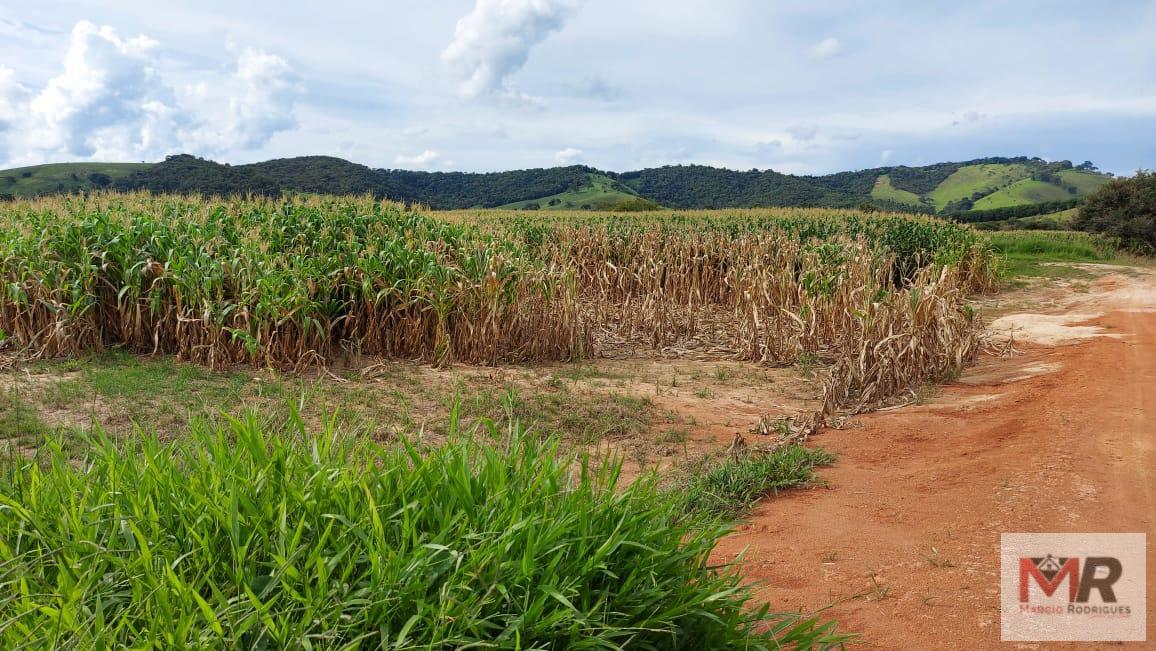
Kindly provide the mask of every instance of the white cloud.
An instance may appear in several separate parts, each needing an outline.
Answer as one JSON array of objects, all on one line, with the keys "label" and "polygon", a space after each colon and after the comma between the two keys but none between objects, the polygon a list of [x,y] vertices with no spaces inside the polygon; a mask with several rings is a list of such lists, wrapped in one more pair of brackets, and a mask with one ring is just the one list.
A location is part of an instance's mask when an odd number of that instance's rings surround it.
[{"label": "white cloud", "polygon": [[827,37],[817,43],[811,47],[811,51],[812,55],[818,58],[828,58],[833,57],[841,52],[842,48],[841,44],[838,39],[831,37]]},{"label": "white cloud", "polygon": [[[217,88],[201,83],[196,89],[209,118],[192,137],[189,144],[194,149],[208,153],[228,152],[236,149],[255,150],[267,144],[274,135],[297,127],[295,106],[305,91],[290,66],[283,58],[260,50],[250,48],[243,50],[237,57],[235,72]],[[212,115],[212,106],[227,105],[227,114],[223,116]]]},{"label": "white cloud", "polygon": [[487,94],[498,94],[521,99],[532,99],[509,86],[508,78],[524,66],[532,48],[552,33],[560,29],[577,8],[577,0],[477,0],[474,9],[457,22],[454,38],[442,53],[443,60],[458,70],[464,79],[460,88],[463,95],[471,97]]},{"label": "white cloud", "polygon": [[426,168],[442,157],[438,152],[431,150],[426,150],[418,154],[412,156],[400,155],[396,156],[394,160],[395,165],[401,166],[403,168],[409,168],[413,167],[420,168]]},{"label": "white cloud", "polygon": [[294,107],[303,90],[285,59],[254,49],[243,50],[237,57],[235,70],[226,77],[216,77],[217,71],[198,71],[199,82],[189,85],[188,93],[178,94],[160,71],[160,43],[146,36],[123,38],[111,27],[80,21],[73,27],[62,71],[50,78],[38,92],[31,92],[16,82],[13,71],[0,67],[0,162],[31,164],[57,159],[154,160],[183,150],[208,156],[263,147],[274,134],[295,127]]},{"label": "white cloud", "polygon": [[886,149],[881,152],[880,157],[880,162],[889,162],[894,156],[895,152],[891,149]]},{"label": "white cloud", "polygon": [[164,83],[153,64],[158,43],[144,36],[123,39],[109,26],[100,27],[82,20],[73,27],[63,72],[50,80],[28,105],[25,145],[32,152],[63,154],[67,156],[118,159],[157,157],[171,150],[186,119],[177,107],[172,89]]},{"label": "white cloud", "polygon": [[297,124],[293,106],[304,91],[289,65],[283,58],[259,50],[247,49],[240,54],[237,61],[236,79],[243,90],[230,99],[230,125],[234,142],[245,149],[255,149],[264,145],[277,133],[291,129]]},{"label": "white cloud", "polygon": [[572,165],[581,160],[584,154],[582,150],[574,148],[566,148],[555,153],[554,158],[555,162],[560,165]]}]

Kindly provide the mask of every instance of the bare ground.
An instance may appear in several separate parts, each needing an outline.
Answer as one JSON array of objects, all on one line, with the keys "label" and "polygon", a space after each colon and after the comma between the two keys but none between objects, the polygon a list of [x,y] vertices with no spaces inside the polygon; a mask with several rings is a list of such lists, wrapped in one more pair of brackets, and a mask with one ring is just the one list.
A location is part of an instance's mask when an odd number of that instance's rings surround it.
[{"label": "bare ground", "polygon": [[306,423],[315,429],[336,413],[340,427],[386,440],[401,433],[434,445],[444,439],[452,406],[458,404],[461,422],[467,425],[480,418],[493,418],[501,426],[512,418],[543,432],[560,434],[567,443],[622,458],[627,481],[647,469],[665,470],[727,446],[736,434],[747,435],[763,421],[812,413],[820,407],[820,383],[809,368],[773,367],[721,360],[649,359],[599,359],[582,362],[494,368],[459,365],[443,368],[401,361],[365,359],[359,367],[333,371],[315,370],[303,375],[283,375],[267,369],[241,368],[218,374],[165,357],[155,359],[116,354],[76,360],[9,364],[0,374],[0,447],[14,447],[29,455],[46,432],[68,437],[97,425],[113,435],[132,435],[138,426],[167,438],[181,437],[195,418],[251,410],[273,419],[283,418],[288,401],[297,405]]},{"label": "bare ground", "polygon": [[[838,455],[836,466],[821,473],[827,487],[787,494],[763,503],[748,523],[717,547],[714,560],[728,561],[742,555],[741,568],[775,609],[813,611],[830,606],[823,616],[838,619],[841,630],[861,632],[862,647],[893,649],[999,649],[999,544],[1001,532],[1143,532],[1155,541],[1153,490],[1156,479],[1156,275],[1101,266],[1090,270],[1101,277],[1087,283],[1028,288],[989,300],[988,314],[996,313],[993,330],[1013,333],[1022,355],[985,359],[924,404],[859,417],[846,429],[825,431],[813,441]],[[1149,639],[1155,641],[1156,563],[1148,562]]]}]

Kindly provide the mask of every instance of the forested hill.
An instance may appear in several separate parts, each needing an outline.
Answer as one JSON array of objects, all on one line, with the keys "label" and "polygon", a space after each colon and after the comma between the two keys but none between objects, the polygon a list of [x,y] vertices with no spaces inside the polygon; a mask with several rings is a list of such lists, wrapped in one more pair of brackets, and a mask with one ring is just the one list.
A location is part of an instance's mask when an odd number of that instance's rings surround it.
[{"label": "forested hill", "polygon": [[669,166],[624,173],[604,172],[584,165],[490,173],[434,172],[375,169],[333,157],[308,156],[234,166],[178,154],[155,164],[56,164],[0,171],[0,197],[77,192],[103,188],[205,194],[363,193],[430,206],[436,209],[487,208],[545,209],[551,207],[577,209],[713,208],[779,206],[837,207],[871,207],[942,214],[984,211],[1021,211],[1074,203],[1109,180],[1089,162],[1074,167],[1069,161],[1047,162],[1038,158],[990,158],[917,167],[895,166],[817,176],[794,176],[767,170],[737,171],[697,165]]},{"label": "forested hill", "polygon": [[112,184],[118,189],[144,189],[156,192],[206,192],[216,194],[232,191],[265,194],[292,192],[339,194],[372,194],[379,197],[424,204],[437,209],[492,207],[576,190],[588,184],[588,169],[578,166],[483,174],[454,172],[422,172],[398,170],[378,170],[332,157],[317,156],[280,159],[248,165],[229,166],[184,155],[168,157],[164,162],[128,175]]}]

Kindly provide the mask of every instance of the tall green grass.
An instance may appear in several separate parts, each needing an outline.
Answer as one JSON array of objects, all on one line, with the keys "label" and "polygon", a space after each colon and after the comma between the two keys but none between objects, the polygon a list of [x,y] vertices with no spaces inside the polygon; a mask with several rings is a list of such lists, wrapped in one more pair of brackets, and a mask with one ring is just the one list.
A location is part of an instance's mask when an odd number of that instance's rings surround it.
[{"label": "tall green grass", "polygon": [[1081,270],[1066,266],[1049,264],[1060,262],[1112,262],[1118,260],[1121,254],[1119,241],[1109,237],[1074,231],[1007,230],[987,233],[988,246],[1000,257],[1000,275],[1005,279],[1017,283],[1023,281],[1017,279],[1031,277],[1045,277],[1056,278],[1084,274]]},{"label": "tall green grass", "polygon": [[619,487],[617,465],[593,468],[514,426],[500,433],[492,426],[452,435],[448,445],[425,451],[404,442],[389,446],[337,435],[331,426],[311,436],[297,417],[288,432],[267,432],[250,416],[220,427],[201,422],[188,437],[168,444],[146,435],[115,443],[97,433],[81,460],[48,446],[33,459],[11,458],[0,465],[0,647],[7,649],[79,648],[394,649],[500,648],[519,649],[680,649],[822,647],[838,643],[828,623],[745,607],[749,594],[733,572],[708,565],[708,555],[725,528],[686,514],[682,498],[662,491],[652,478]]},{"label": "tall green grass", "polygon": [[1007,256],[1017,256],[1059,261],[1094,261],[1111,260],[1119,254],[1120,242],[1112,238],[1075,231],[999,231],[988,234],[988,242],[997,253]]}]

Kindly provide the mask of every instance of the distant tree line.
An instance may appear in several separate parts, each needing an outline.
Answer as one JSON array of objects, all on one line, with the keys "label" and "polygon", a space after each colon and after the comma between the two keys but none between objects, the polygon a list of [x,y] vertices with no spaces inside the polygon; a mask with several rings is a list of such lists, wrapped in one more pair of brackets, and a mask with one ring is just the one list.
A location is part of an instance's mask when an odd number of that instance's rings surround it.
[{"label": "distant tree line", "polygon": [[[248,165],[229,165],[182,154],[117,179],[99,172],[76,178],[70,187],[60,183],[55,192],[83,191],[92,188],[220,195],[243,194],[277,196],[288,193],[368,194],[378,197],[427,205],[436,209],[488,208],[527,202],[547,209],[550,196],[590,187],[599,175],[607,177],[627,194],[638,194],[638,201],[615,199],[623,203],[615,209],[645,209],[659,206],[693,209],[784,206],[857,208],[934,213],[933,206],[902,203],[871,197],[877,179],[886,173],[894,188],[922,195],[928,193],[964,165],[1024,163],[1040,181],[1062,182],[1059,173],[1067,169],[1096,171],[1091,161],[1075,167],[1068,160],[1052,164],[1035,157],[994,157],[916,167],[890,166],[818,176],[795,176],[768,170],[739,171],[699,165],[668,166],[623,173],[604,172],[582,165],[488,173],[432,172],[372,168],[333,157],[313,156],[272,160]],[[942,213],[967,221],[998,219],[1000,214],[1027,215],[1043,209],[1019,206],[1006,213],[973,210],[973,206],[983,193],[951,203]],[[589,203],[591,208],[606,207]]]},{"label": "distant tree line", "polygon": [[909,205],[883,201],[870,196],[879,176],[888,174],[893,187],[922,195],[928,193],[963,166],[981,164],[1006,164],[1017,163],[1035,166],[1047,164],[1041,159],[1024,157],[990,157],[961,162],[943,163],[920,167],[894,166],[844,172],[823,176],[794,176],[768,170],[737,171],[698,165],[667,166],[611,175],[644,196],[666,206],[681,208],[761,207],[765,206],[854,207],[867,204],[882,208],[921,212],[930,211]]},{"label": "distant tree line", "polygon": [[594,170],[582,166],[489,173],[437,172],[376,169],[332,157],[316,156],[274,160],[248,165],[231,166],[186,155],[175,155],[152,167],[135,173],[115,184],[119,190],[146,189],[156,192],[201,193],[218,195],[239,194],[278,196],[285,192],[344,194],[370,194],[377,197],[422,204],[438,209],[489,208],[578,189],[590,183],[589,174]]},{"label": "distant tree line", "polygon": [[1021,218],[1058,212],[1076,207],[1081,201],[1077,197],[1073,199],[1059,202],[1050,202],[1034,204],[1029,204],[982,210],[970,210],[950,215],[953,220],[968,223],[976,223]]}]

